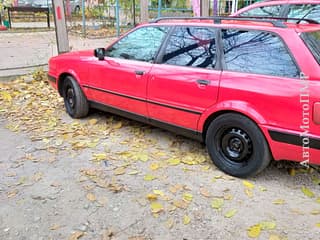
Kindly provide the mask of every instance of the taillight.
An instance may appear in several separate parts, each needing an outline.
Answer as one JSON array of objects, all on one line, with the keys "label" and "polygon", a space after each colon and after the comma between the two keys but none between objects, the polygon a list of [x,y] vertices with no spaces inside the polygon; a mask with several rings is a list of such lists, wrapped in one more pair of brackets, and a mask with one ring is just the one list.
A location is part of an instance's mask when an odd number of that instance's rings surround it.
[{"label": "taillight", "polygon": [[320,102],[316,102],[314,105],[313,115],[313,119],[314,123],[320,125]]}]

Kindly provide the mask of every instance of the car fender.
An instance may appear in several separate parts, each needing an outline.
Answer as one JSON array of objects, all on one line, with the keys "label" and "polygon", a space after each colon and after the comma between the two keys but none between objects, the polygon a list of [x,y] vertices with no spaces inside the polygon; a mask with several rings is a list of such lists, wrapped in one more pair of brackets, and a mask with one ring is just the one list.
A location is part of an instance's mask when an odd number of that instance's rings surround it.
[{"label": "car fender", "polygon": [[71,68],[64,68],[66,69],[61,69],[61,72],[60,70],[57,76],[57,89],[59,89],[59,92],[61,96],[62,85],[60,85],[62,82],[63,76],[68,75],[72,76],[78,83],[81,88],[82,88],[81,78],[77,72]]},{"label": "car fender", "polygon": [[243,101],[230,100],[226,100],[218,103],[212,106],[205,111],[204,112],[200,117],[198,124],[198,131],[204,133],[205,129],[209,123],[211,121],[216,117],[218,116],[224,112],[237,112],[249,118],[253,121],[258,125],[263,125],[267,123],[266,119],[257,111],[253,105],[247,102]]}]

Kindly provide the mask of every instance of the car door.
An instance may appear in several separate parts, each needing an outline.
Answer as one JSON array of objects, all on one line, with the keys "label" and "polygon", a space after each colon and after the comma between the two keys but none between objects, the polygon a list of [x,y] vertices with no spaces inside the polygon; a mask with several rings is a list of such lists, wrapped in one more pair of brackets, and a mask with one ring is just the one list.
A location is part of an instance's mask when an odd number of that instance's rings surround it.
[{"label": "car door", "polygon": [[216,37],[216,29],[209,27],[186,27],[182,26],[175,28],[171,36],[167,39],[166,44],[161,50],[158,60],[159,64],[155,64],[151,70],[147,93],[148,103],[148,111],[151,121],[157,121],[160,123],[173,125],[187,130],[196,131],[198,122],[200,116],[205,110],[216,102],[221,71],[217,69],[218,65]]},{"label": "car door", "polygon": [[148,26],[139,28],[125,36],[111,46],[106,51],[106,56],[104,60],[100,61],[96,59],[92,61],[90,67],[89,82],[85,87],[86,95],[94,102],[116,108],[122,110],[140,115],[146,115],[146,89],[150,71],[152,67],[154,58],[159,48],[168,28],[162,27],[154,27]]}]

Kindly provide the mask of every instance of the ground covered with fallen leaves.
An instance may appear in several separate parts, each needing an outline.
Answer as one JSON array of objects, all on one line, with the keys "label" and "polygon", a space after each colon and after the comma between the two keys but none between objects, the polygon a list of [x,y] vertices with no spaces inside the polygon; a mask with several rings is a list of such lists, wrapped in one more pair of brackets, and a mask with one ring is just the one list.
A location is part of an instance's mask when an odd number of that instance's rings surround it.
[{"label": "ground covered with fallen leaves", "polygon": [[109,114],[93,110],[87,118],[79,120],[71,119],[65,112],[63,101],[49,85],[42,71],[33,74],[9,83],[0,83],[0,239],[100,239],[104,240],[115,239],[143,240],[152,239],[166,240],[175,239],[268,239],[272,240],[285,239],[318,239],[320,232],[320,177],[318,171],[300,168],[298,164],[286,163],[274,163],[257,177],[246,180],[231,177],[218,170],[211,162],[203,145],[168,132]]}]

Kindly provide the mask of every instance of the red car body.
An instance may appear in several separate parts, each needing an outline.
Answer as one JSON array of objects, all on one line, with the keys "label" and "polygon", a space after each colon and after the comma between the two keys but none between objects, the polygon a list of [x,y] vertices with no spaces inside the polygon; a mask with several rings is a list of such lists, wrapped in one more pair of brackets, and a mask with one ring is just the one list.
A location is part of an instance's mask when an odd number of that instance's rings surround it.
[{"label": "red car body", "polygon": [[[320,164],[320,68],[319,64],[301,37],[301,33],[320,31],[320,25],[310,24],[292,24],[286,23],[284,28],[274,26],[268,22],[225,21],[221,24],[216,24],[195,20],[186,22],[176,21],[153,23],[142,25],[121,37],[123,38],[137,29],[152,26],[165,26],[169,28],[180,26],[210,27],[218,29],[242,29],[269,32],[277,36],[283,41],[303,76],[299,78],[295,78],[231,71],[222,67],[215,69],[208,69],[139,61],[109,57],[100,60],[94,56],[93,51],[84,51],[67,53],[50,59],[48,76],[52,85],[63,97],[63,80],[67,76],[73,76],[91,107],[97,108],[165,128],[180,134],[200,140],[205,141],[208,128],[213,120],[226,113],[235,113],[246,117],[256,124],[265,138],[274,160],[291,160],[300,162],[307,161],[312,164]],[[231,173],[236,176],[247,176],[242,174]]]}]

